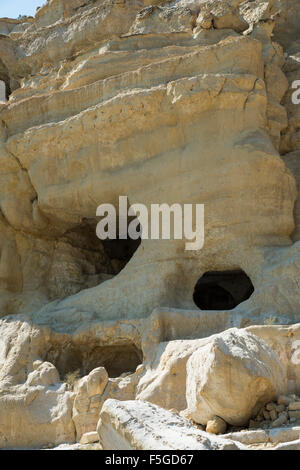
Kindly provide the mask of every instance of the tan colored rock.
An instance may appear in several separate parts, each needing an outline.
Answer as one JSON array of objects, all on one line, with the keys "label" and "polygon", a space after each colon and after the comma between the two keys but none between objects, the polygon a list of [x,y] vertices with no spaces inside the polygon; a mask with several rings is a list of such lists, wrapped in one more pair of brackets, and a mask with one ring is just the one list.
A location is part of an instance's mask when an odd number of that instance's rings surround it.
[{"label": "tan colored rock", "polygon": [[[286,154],[282,157],[288,169],[291,171],[295,178],[297,185],[298,194],[296,200],[294,209],[295,227],[292,237],[294,241],[300,240],[300,163],[299,165],[300,159],[300,150],[296,150]],[[294,105],[293,109],[296,111],[299,107]],[[299,114],[299,124],[300,122],[300,112]],[[300,145],[296,144],[296,146],[300,147]],[[299,69],[300,72],[300,66]]]},{"label": "tan colored rock", "polygon": [[226,0],[222,2],[209,0],[207,1],[201,2],[200,11],[199,15],[197,19],[197,24],[203,28],[207,29],[213,26],[214,28],[221,29],[225,29],[229,28],[238,32],[242,32],[248,28],[248,24],[239,13],[238,4],[242,2],[238,0],[234,2],[228,1]]},{"label": "tan colored rock", "polygon": [[288,415],[290,419],[294,418],[296,419],[300,419],[300,410],[295,410],[291,411],[288,411]]},{"label": "tan colored rock", "polygon": [[206,427],[206,432],[214,434],[224,434],[226,431],[227,427],[227,423],[221,418],[217,416],[215,416],[207,422]]},{"label": "tan colored rock", "polygon": [[286,410],[284,409],[286,408],[284,404],[280,404],[276,406],[276,409],[277,413],[280,413]]},{"label": "tan colored rock", "polygon": [[[39,310],[52,300],[65,299],[55,310],[65,310],[65,323],[70,323],[74,312],[89,311],[103,321],[118,318],[121,311],[133,318],[148,316],[157,305],[170,305],[180,308],[193,308],[192,292],[197,279],[215,263],[217,270],[227,259],[225,270],[239,265],[247,271],[257,286],[261,286],[260,278],[265,266],[265,255],[256,245],[288,245],[293,226],[292,210],[296,196],[295,184],[273,147],[284,123],[283,111],[278,102],[287,85],[274,46],[251,36],[241,37],[234,30],[242,30],[251,22],[264,21],[274,14],[271,8],[246,17],[239,2],[206,2],[218,29],[193,34],[199,10],[191,4],[182,1],[174,8],[158,1],[153,7],[147,2],[105,2],[105,9],[97,2],[85,5],[80,0],[69,3],[54,0],[38,11],[34,24],[12,39],[12,57],[19,56],[19,61],[4,57],[11,76],[22,77],[22,86],[16,89],[1,114],[6,130],[3,140],[3,166],[15,168],[3,174],[0,207],[11,228],[7,245],[15,254],[16,273],[11,273],[6,261],[8,248],[3,248],[3,313],[34,310],[38,316],[55,315],[50,305],[41,315]],[[65,240],[63,234],[86,229],[85,244],[90,235],[87,227],[80,224],[82,219],[95,219],[95,210],[100,201],[114,202],[119,194],[129,194],[131,202],[143,200],[148,206],[159,193],[163,202],[184,202],[205,199],[209,215],[205,250],[188,260],[182,243],[170,242],[166,252],[165,243],[142,241],[142,247],[117,278],[103,282],[103,276],[115,274],[115,260],[102,259],[102,243],[97,243],[97,250],[83,250],[73,238]],[[285,314],[292,315],[297,303],[291,306],[276,284],[278,303],[270,293],[270,303]],[[214,113],[214,123],[227,122],[227,128],[215,129],[211,140],[211,119],[203,126],[207,113]],[[144,183],[136,187],[136,173],[131,170],[138,162],[143,163]],[[254,306],[255,311],[264,312],[266,295],[262,292]],[[242,198],[236,197],[232,184],[231,168],[235,168],[234,180],[244,183],[235,190]],[[156,183],[148,191],[149,174],[157,174]],[[222,189],[216,184],[218,168],[222,168]],[[134,120],[138,109],[144,109],[143,119]],[[228,216],[227,200],[236,201]],[[144,295],[131,300],[136,290],[143,290]],[[205,176],[199,193],[199,176],[202,172]],[[184,188],[179,201],[176,185]],[[180,176],[177,171],[183,161],[185,169]],[[104,149],[103,159],[98,159],[99,147]],[[74,154],[89,156],[75,161]],[[274,75],[281,86],[272,86]],[[12,289],[18,290],[18,300],[12,295]],[[80,32],[89,29],[88,39]],[[244,165],[234,165],[237,158]],[[217,254],[213,248],[223,246]],[[57,47],[64,39],[64,48]],[[205,149],[199,157],[198,148]],[[110,171],[110,182],[105,176]],[[91,262],[96,251],[99,255]]]},{"label": "tan colored rock", "polygon": [[297,402],[290,402],[288,406],[288,410],[291,411],[296,411],[300,410],[300,401],[295,401]]},{"label": "tan colored rock", "polygon": [[285,412],[280,412],[278,418],[276,419],[271,423],[271,427],[275,428],[284,425],[288,420],[288,414]]},{"label": "tan colored rock", "polygon": [[269,421],[271,419],[270,414],[270,412],[266,410],[263,410],[263,416],[266,421]]},{"label": "tan colored rock", "polygon": [[197,429],[187,420],[181,417],[150,403],[139,401],[127,401],[121,402],[111,399],[106,401],[102,409],[99,422],[97,428],[100,440],[104,450],[184,450],[192,449],[196,450],[230,450],[243,449],[242,444],[235,443],[212,435],[203,431]]},{"label": "tan colored rock", "polygon": [[288,406],[291,402],[292,404],[293,400],[292,397],[284,395],[280,395],[277,399],[278,404],[281,405]]},{"label": "tan colored rock", "polygon": [[97,432],[95,431],[96,432],[91,432],[83,434],[80,440],[80,444],[88,444],[95,443],[99,441],[99,436]]},{"label": "tan colored rock", "polygon": [[101,400],[101,396],[108,382],[108,374],[104,367],[99,367],[99,368],[92,370],[89,375],[82,378],[75,386],[75,392],[76,394],[73,409],[73,418],[76,428],[77,438],[80,440],[82,436],[87,435],[85,434],[95,432],[99,416]]},{"label": "tan colored rock", "polygon": [[221,417],[230,424],[237,425],[242,425],[247,423],[250,417],[266,403],[276,396],[283,386],[284,376],[284,370],[277,356],[267,344],[253,335],[237,329],[233,329],[214,337],[210,343],[194,352],[187,363],[187,407],[190,413],[190,417],[195,421],[204,424],[214,415]]},{"label": "tan colored rock", "polygon": [[290,442],[278,444],[278,445],[274,447],[274,450],[300,450],[300,439],[298,439]]}]

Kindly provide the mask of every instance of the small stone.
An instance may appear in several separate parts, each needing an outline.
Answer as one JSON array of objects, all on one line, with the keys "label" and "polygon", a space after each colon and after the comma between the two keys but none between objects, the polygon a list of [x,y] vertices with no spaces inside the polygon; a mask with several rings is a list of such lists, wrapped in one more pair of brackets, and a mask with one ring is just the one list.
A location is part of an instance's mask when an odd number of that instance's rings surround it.
[{"label": "small stone", "polygon": [[288,414],[290,419],[293,418],[300,419],[300,410],[296,410],[298,411],[289,411]]},{"label": "small stone", "polygon": [[268,421],[270,420],[270,414],[267,410],[263,410],[263,415],[265,420]]},{"label": "small stone", "polygon": [[262,415],[258,415],[255,419],[256,422],[261,422],[263,420],[263,416]]},{"label": "small stone", "polygon": [[276,407],[276,411],[279,413],[283,412],[284,411],[285,411],[286,406],[283,404],[278,405]]},{"label": "small stone", "polygon": [[249,429],[257,429],[261,427],[261,422],[258,422],[252,419],[249,422]]},{"label": "small stone", "polygon": [[291,402],[288,406],[288,410],[294,411],[298,410],[296,411],[300,410],[300,401],[294,401],[296,402]]},{"label": "small stone", "polygon": [[281,412],[277,419],[272,422],[271,426],[272,428],[279,427],[286,423],[288,418],[287,413],[285,412]]},{"label": "small stone", "polygon": [[87,444],[99,442],[99,436],[97,432],[90,432],[83,434],[80,440],[80,444]]},{"label": "small stone", "polygon": [[295,397],[291,397],[290,395],[280,395],[277,399],[278,406],[279,405],[283,405],[287,406],[294,401],[296,401]]},{"label": "small stone", "polygon": [[265,408],[266,408],[267,411],[271,411],[276,409],[276,404],[272,402],[271,402],[267,404]]},{"label": "small stone", "polygon": [[278,416],[277,413],[278,412],[274,409],[273,408],[270,412],[270,417],[272,421],[276,420]]},{"label": "small stone", "polygon": [[143,372],[145,368],[144,364],[139,364],[136,369],[136,373],[137,375],[142,373]]},{"label": "small stone", "polygon": [[290,397],[285,395],[280,395],[277,400],[277,402],[279,405],[282,404],[286,406],[290,403],[294,401],[295,400]]},{"label": "small stone", "polygon": [[33,363],[33,369],[36,370],[43,364],[43,361],[41,360],[35,360]]},{"label": "small stone", "polygon": [[226,431],[227,427],[227,423],[221,418],[217,416],[216,416],[207,422],[206,428],[206,432],[214,434],[224,434]]}]

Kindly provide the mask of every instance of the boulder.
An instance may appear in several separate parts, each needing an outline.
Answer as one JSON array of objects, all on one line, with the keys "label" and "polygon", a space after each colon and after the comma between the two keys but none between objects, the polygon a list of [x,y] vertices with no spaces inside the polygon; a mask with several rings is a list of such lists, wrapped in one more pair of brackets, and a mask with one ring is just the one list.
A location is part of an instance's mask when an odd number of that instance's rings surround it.
[{"label": "boulder", "polygon": [[207,422],[206,428],[206,432],[214,434],[222,434],[226,432],[227,426],[226,422],[221,418],[217,416],[216,416]]},{"label": "boulder", "polygon": [[137,400],[133,401],[121,401],[110,399],[104,403],[100,416],[100,418],[97,428],[100,440],[104,450],[233,450],[244,449],[243,445],[211,435],[194,427],[190,422],[174,413],[170,412],[150,403]]},{"label": "boulder", "polygon": [[95,443],[99,441],[99,437],[97,432],[91,432],[83,434],[80,440],[80,444],[88,444]]},{"label": "boulder", "polygon": [[198,349],[192,354],[187,363],[187,373],[186,396],[189,416],[196,422],[204,425],[216,415],[222,418],[228,423],[234,425],[245,425],[251,416],[256,414],[263,405],[275,398],[284,385],[284,371],[280,361],[274,351],[262,340],[244,330],[233,328],[212,338],[204,347]]}]

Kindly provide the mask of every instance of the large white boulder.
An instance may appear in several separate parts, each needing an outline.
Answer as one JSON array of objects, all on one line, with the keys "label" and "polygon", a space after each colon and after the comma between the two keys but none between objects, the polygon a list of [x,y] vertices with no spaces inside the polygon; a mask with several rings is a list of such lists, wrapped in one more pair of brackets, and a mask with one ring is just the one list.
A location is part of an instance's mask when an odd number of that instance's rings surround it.
[{"label": "large white boulder", "polygon": [[103,406],[97,428],[101,444],[104,450],[187,450],[191,449],[200,450],[229,450],[244,449],[243,445],[239,443],[233,443],[232,441],[213,436],[196,428],[187,420],[174,413],[163,409],[153,404],[137,400],[123,401],[108,399]]},{"label": "large white boulder", "polygon": [[256,336],[241,329],[233,328],[213,337],[206,345],[198,349],[192,354],[187,363],[186,395],[188,411],[188,416],[198,423],[204,424],[216,415],[233,425],[245,425],[252,414],[257,412],[266,402],[272,400],[285,386],[285,377],[283,367],[277,355],[266,342]]}]

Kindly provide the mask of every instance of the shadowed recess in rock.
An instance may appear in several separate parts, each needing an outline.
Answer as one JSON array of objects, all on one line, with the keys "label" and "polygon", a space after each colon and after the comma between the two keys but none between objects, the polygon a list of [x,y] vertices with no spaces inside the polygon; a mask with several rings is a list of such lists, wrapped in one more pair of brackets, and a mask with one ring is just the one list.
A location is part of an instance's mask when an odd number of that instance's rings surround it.
[{"label": "shadowed recess in rock", "polygon": [[52,259],[52,265],[48,275],[47,283],[49,294],[51,299],[64,298],[70,295],[74,295],[84,289],[94,287],[110,279],[119,273],[127,264],[137,249],[140,244],[141,240],[126,240],[114,239],[100,240],[96,234],[96,219],[83,219],[81,223],[69,230],[57,241]]},{"label": "shadowed recess in rock", "polygon": [[46,352],[44,359],[54,364],[59,372],[61,380],[65,379],[70,372],[78,372],[78,376],[85,376],[94,369],[100,367],[105,367],[109,377],[119,377],[121,374],[135,371],[137,366],[143,361],[143,354],[141,350],[136,347],[132,342],[124,345],[100,346],[95,343],[80,345],[69,344],[52,345],[50,349]]},{"label": "shadowed recess in rock", "polygon": [[197,282],[194,290],[193,299],[195,304],[202,310],[230,310],[246,300],[251,296],[254,291],[253,285],[249,277],[241,270],[236,270],[234,271],[226,271],[206,272]]}]

